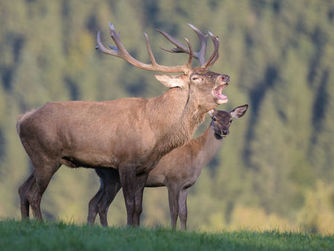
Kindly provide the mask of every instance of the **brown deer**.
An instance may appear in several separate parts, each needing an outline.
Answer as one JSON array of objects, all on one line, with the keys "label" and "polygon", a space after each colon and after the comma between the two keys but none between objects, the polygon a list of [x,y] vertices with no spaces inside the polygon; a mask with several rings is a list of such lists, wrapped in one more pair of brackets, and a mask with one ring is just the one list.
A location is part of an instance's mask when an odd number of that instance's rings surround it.
[{"label": "brown deer", "polygon": [[[42,214],[40,208],[41,198],[55,172],[63,165],[74,168],[81,167],[118,170],[126,205],[128,225],[139,225],[140,216],[142,209],[142,196],[148,173],[165,154],[189,141],[198,125],[202,122],[207,112],[218,105],[228,102],[227,97],[222,94],[222,90],[228,85],[230,79],[228,75],[212,72],[207,69],[214,64],[218,58],[219,41],[217,37],[209,33],[214,46],[214,50],[211,56],[199,67],[192,69],[191,65],[194,54],[187,38],[185,51],[189,56],[186,65],[166,66],[157,63],[154,56],[146,33],[145,32],[146,46],[152,64],[142,63],[130,55],[121,42],[119,33],[115,31],[114,26],[110,23],[109,28],[111,36],[116,46],[111,46],[109,50],[102,44],[99,31],[97,37],[97,48],[107,54],[119,57],[136,67],[146,70],[168,73],[181,73],[177,75],[155,75],[156,79],[169,88],[165,93],[160,96],[148,99],[142,98],[122,98],[110,101],[96,102],[74,101],[48,103],[38,109],[28,112],[20,117],[17,123],[17,131],[23,145],[33,165],[33,171],[29,178],[19,188],[21,212],[22,218],[29,218],[29,205],[35,218],[42,220]],[[201,50],[197,56],[202,55]]]},{"label": "brown deer", "polygon": [[[229,128],[233,119],[242,117],[248,109],[248,104],[234,108],[231,112],[215,110],[210,111],[210,115],[212,119],[211,124],[201,136],[178,148],[163,156],[157,165],[149,174],[145,187],[159,187],[166,186],[168,190],[169,203],[172,228],[175,230],[178,216],[180,217],[181,229],[186,230],[187,214],[187,198],[188,190],[197,180],[203,167],[207,165],[220,148],[223,137],[229,134]],[[100,178],[101,187],[89,204],[88,219],[88,223],[93,224],[98,213],[100,217],[100,221],[103,226],[107,226],[107,212],[110,205],[121,187],[119,180],[119,176],[117,170],[99,169],[95,169]]]}]

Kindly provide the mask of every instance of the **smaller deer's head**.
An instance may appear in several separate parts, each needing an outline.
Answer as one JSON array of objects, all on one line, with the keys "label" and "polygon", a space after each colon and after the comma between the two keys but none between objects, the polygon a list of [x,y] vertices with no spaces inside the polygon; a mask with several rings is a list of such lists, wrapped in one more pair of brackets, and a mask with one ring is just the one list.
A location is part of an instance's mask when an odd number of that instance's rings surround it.
[{"label": "smaller deer's head", "polygon": [[248,108],[248,104],[244,104],[246,105],[239,106],[235,108],[229,112],[220,110],[214,110],[214,109],[209,111],[209,115],[211,116],[212,122],[211,120],[211,125],[214,129],[215,137],[219,140],[228,135],[229,133],[229,128],[234,118],[239,118],[243,116],[246,112]]}]

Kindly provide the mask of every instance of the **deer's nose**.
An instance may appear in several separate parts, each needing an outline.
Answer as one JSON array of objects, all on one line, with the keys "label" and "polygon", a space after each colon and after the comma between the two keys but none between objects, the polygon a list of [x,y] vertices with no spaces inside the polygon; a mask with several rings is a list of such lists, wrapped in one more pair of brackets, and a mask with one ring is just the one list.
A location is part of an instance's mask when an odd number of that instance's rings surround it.
[{"label": "deer's nose", "polygon": [[222,131],[223,135],[226,135],[230,132],[228,130],[224,130]]}]

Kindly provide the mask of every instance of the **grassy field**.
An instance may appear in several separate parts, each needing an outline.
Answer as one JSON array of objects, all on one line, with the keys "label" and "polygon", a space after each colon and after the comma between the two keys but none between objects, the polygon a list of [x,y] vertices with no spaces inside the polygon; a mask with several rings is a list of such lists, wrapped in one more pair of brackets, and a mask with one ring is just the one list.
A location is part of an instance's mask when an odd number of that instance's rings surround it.
[{"label": "grassy field", "polygon": [[256,232],[246,231],[214,233],[183,232],[160,228],[147,229],[145,228],[104,228],[97,226],[86,226],[70,225],[63,223],[39,223],[34,221],[20,222],[12,220],[0,221],[0,250],[82,250],[188,250],[334,250],[334,236],[326,236],[305,234],[270,232]]}]

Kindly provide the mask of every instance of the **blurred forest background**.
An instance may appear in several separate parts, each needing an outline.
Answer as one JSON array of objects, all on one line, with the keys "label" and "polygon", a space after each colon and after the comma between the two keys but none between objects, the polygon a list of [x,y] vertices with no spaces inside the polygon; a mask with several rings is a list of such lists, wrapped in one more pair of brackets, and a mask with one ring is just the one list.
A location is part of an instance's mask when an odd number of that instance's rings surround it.
[{"label": "blurred forest background", "polygon": [[[121,39],[132,55],[144,61],[148,61],[143,32],[148,32],[158,62],[169,65],[186,61],[186,55],[171,55],[160,50],[160,47],[171,48],[170,44],[156,32],[155,28],[161,29],[180,39],[189,37],[194,47],[198,45],[197,37],[186,24],[190,22],[205,32],[209,30],[220,37],[220,58],[211,70],[231,75],[231,85],[224,92],[229,98],[229,103],[218,109],[231,109],[236,106],[247,103],[251,106],[247,114],[231,126],[231,134],[224,140],[222,149],[215,158],[203,171],[196,185],[192,188],[188,201],[189,228],[210,231],[246,228],[260,230],[264,229],[303,230],[325,233],[334,233],[334,49],[334,2],[310,0],[291,1],[269,0],[196,0],[192,1],[176,0],[93,0],[89,1],[69,0],[53,1],[31,0],[1,0],[0,8],[0,218],[20,218],[17,189],[31,171],[31,166],[16,133],[15,124],[19,114],[40,106],[49,101],[70,100],[105,100],[131,96],[151,97],[160,95],[166,89],[154,78],[153,73],[137,69],[121,60],[95,51],[96,30],[102,30],[104,43],[111,42],[108,32],[108,21],[112,22],[121,34]],[[86,221],[88,201],[98,189],[98,179],[93,170],[62,167],[51,181],[42,202],[42,209],[46,219],[70,221],[81,223]],[[144,208],[142,220],[144,226],[170,225],[166,188],[146,188],[144,195]],[[126,215],[121,191],[109,211],[109,225],[126,225]],[[197,135],[207,126],[207,122],[198,130]],[[212,51],[211,43],[208,54]]]}]

